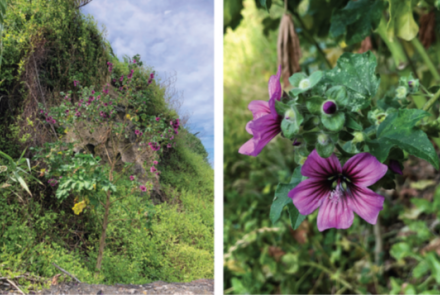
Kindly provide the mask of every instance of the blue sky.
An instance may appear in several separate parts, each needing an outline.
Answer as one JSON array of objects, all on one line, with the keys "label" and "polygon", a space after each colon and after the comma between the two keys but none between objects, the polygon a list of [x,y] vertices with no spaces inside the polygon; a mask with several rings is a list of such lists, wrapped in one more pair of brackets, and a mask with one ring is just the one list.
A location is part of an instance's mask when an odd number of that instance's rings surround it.
[{"label": "blue sky", "polygon": [[115,54],[120,58],[124,55],[133,56],[139,53],[145,66],[153,66],[159,77],[165,79],[175,74],[177,79],[175,86],[178,93],[182,94],[183,102],[179,112],[181,115],[190,114],[188,125],[193,133],[200,132],[199,136],[209,154],[209,162],[213,164],[214,146],[214,66],[214,0],[191,0],[187,1],[175,0],[141,0],[126,0],[122,1],[110,0],[94,0],[81,9],[83,13],[92,15],[97,22],[99,27],[105,25],[106,37],[110,42]]}]

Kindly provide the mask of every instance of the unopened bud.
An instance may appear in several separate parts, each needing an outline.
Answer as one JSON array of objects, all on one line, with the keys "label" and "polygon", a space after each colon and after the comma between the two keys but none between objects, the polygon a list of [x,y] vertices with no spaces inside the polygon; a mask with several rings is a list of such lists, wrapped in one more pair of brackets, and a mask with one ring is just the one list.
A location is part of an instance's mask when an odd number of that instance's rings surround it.
[{"label": "unopened bud", "polygon": [[311,83],[310,84],[310,80],[306,78],[307,79],[302,79],[300,82],[298,87],[303,90],[306,89],[308,89],[309,88]]},{"label": "unopened bud", "polygon": [[359,143],[364,141],[365,139],[365,135],[361,132],[355,132],[352,134],[354,137],[352,141],[352,143]]},{"label": "unopened bud", "polygon": [[319,144],[324,146],[328,144],[329,140],[329,138],[327,134],[322,133],[318,135],[317,140]]},{"label": "unopened bud", "polygon": [[337,110],[337,106],[335,102],[331,100],[326,100],[322,105],[322,111],[327,115],[333,115]]},{"label": "unopened bud", "polygon": [[294,121],[296,117],[296,114],[294,110],[292,109],[290,109],[286,111],[285,114],[285,119],[292,121]]},{"label": "unopened bud", "polygon": [[401,86],[396,89],[396,96],[398,99],[402,99],[406,97],[407,93],[407,91],[406,87],[402,86]]}]

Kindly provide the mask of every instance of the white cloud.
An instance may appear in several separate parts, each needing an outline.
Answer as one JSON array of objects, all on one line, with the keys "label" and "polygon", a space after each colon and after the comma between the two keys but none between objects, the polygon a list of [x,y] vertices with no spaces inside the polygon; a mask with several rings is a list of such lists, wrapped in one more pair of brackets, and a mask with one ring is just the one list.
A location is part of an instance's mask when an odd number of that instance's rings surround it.
[{"label": "white cloud", "polygon": [[172,0],[163,1],[131,0],[126,1],[106,0],[95,0],[83,8],[83,12],[91,14],[99,23],[106,26],[107,36],[117,56],[140,54],[144,64],[154,67],[159,76],[165,76],[176,71],[177,75],[176,89],[184,92],[184,104],[181,112],[189,112],[193,114],[189,124],[193,130],[201,131],[207,136],[201,139],[207,148],[213,147],[213,87],[214,83],[213,62],[214,57],[213,18],[213,1],[199,0],[188,1]]}]

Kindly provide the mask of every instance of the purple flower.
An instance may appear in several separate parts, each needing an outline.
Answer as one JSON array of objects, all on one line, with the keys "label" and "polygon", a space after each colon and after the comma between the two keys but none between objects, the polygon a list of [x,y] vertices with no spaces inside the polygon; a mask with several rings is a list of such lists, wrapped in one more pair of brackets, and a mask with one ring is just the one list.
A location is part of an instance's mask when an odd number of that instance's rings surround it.
[{"label": "purple flower", "polygon": [[158,163],[158,161],[153,161],[153,165],[157,165]]},{"label": "purple flower", "polygon": [[108,67],[108,71],[111,72],[112,72],[113,64],[111,62],[107,62]]},{"label": "purple flower", "polygon": [[95,91],[93,90],[92,89],[91,94],[95,94]]},{"label": "purple flower", "polygon": [[342,168],[338,159],[333,153],[328,159],[321,158],[314,149],[305,162],[301,169],[301,174],[309,178],[301,183],[287,194],[292,199],[293,203],[302,215],[308,215],[320,207],[318,215],[317,224],[319,232],[329,228],[346,229],[350,227],[353,221],[355,212],[362,218],[371,224],[375,224],[379,213],[383,208],[384,197],[375,193],[366,187],[374,184],[385,175],[388,169],[386,165],[380,163],[375,157],[368,153],[360,153],[349,159]]},{"label": "purple flower", "polygon": [[137,60],[133,59],[133,63],[136,63],[136,61]]},{"label": "purple flower", "polygon": [[402,175],[403,173],[400,166],[399,162],[395,160],[390,160],[388,166],[390,170],[397,174],[398,174]]},{"label": "purple flower", "polygon": [[72,82],[74,82],[74,86],[75,88],[78,84],[79,86],[79,81],[75,80]]},{"label": "purple flower", "polygon": [[139,130],[135,130],[135,134],[138,135],[140,134],[140,131]]},{"label": "purple flower", "polygon": [[76,112],[75,115],[76,117],[80,117],[81,115],[81,113],[80,112]]},{"label": "purple flower", "polygon": [[146,186],[142,185],[140,186],[139,187],[142,192],[146,192],[147,188],[146,190]]},{"label": "purple flower", "polygon": [[281,130],[280,128],[282,117],[278,115],[275,109],[275,101],[281,99],[282,93],[281,85],[279,81],[281,73],[281,66],[279,66],[277,74],[272,76],[271,77],[268,84],[269,95],[270,97],[269,102],[256,100],[251,102],[248,107],[253,115],[253,119],[246,125],[246,131],[254,136],[239,148],[239,153],[252,156],[257,156],[262,150]]},{"label": "purple flower", "polygon": [[173,146],[169,143],[167,146],[167,148],[171,148]]},{"label": "purple flower", "polygon": [[127,77],[129,79],[131,79],[133,75],[134,70],[132,68],[131,70]]},{"label": "purple flower", "polygon": [[297,141],[297,139],[295,138],[292,145],[294,146],[298,146],[301,145],[301,142]]},{"label": "purple flower", "polygon": [[329,100],[323,103],[325,104],[322,105],[322,109],[325,114],[330,115],[334,114],[337,110],[337,106],[334,101]]},{"label": "purple flower", "polygon": [[121,82],[123,82],[124,76],[122,75],[119,80]]},{"label": "purple flower", "polygon": [[129,177],[131,181],[134,181],[135,177],[132,175]]},{"label": "purple flower", "polygon": [[148,143],[151,148],[155,151],[161,150],[160,149],[160,145],[158,143],[154,142],[152,143],[150,142]]},{"label": "purple flower", "polygon": [[158,170],[154,167],[156,166],[151,166],[150,168],[150,172],[154,173],[155,172]]},{"label": "purple flower", "polygon": [[158,117],[155,118],[156,121],[160,121],[160,118]]},{"label": "purple flower", "polygon": [[40,110],[40,113],[43,114],[45,112],[42,110]]},{"label": "purple flower", "polygon": [[170,140],[174,139],[174,138],[173,134],[170,138]]},{"label": "purple flower", "polygon": [[48,182],[52,187],[58,184],[58,181],[55,179],[49,179]]},{"label": "purple flower", "polygon": [[170,121],[170,125],[173,126],[173,121]]}]

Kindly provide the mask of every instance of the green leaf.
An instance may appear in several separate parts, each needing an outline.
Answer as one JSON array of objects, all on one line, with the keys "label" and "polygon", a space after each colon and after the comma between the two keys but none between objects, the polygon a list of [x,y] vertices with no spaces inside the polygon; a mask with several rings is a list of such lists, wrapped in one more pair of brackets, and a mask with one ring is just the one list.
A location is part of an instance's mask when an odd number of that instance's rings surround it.
[{"label": "green leaf", "polygon": [[[377,136],[380,145],[389,145],[385,148],[381,146],[381,149],[385,149],[390,148],[395,145],[411,154],[428,161],[437,169],[439,169],[439,159],[432,144],[425,133],[414,125],[424,117],[431,115],[423,110],[413,109],[401,109],[396,112],[389,114],[385,120],[380,124],[377,132]],[[386,142],[381,139],[386,139]]]},{"label": "green leaf", "polygon": [[257,6],[260,7],[261,7],[267,10],[267,12],[269,12],[269,8],[270,10],[272,4],[272,0],[256,0]]},{"label": "green leaf", "polygon": [[422,260],[413,270],[413,274],[415,278],[421,278],[429,269],[429,265],[426,260]]},{"label": "green leaf", "polygon": [[318,153],[322,158],[326,158],[330,157],[334,150],[335,146],[333,142],[330,142],[326,145],[322,145],[318,142],[317,142],[315,147]]},{"label": "green leaf", "polygon": [[410,246],[406,243],[402,242],[401,243],[397,243],[392,246],[390,252],[391,256],[398,260],[406,257],[410,256],[412,251],[411,250]]},{"label": "green leaf", "polygon": [[352,116],[348,115],[346,118],[346,126],[349,128],[354,129],[352,130],[362,131],[363,129],[362,125],[355,120]]},{"label": "green leaf", "polygon": [[292,203],[292,199],[288,198],[288,192],[294,188],[302,181],[303,177],[301,174],[301,165],[294,170],[290,183],[287,184],[279,183],[277,187],[275,192],[275,196],[273,202],[271,206],[270,213],[269,217],[274,225],[280,218],[283,209],[285,205]]},{"label": "green leaf", "polygon": [[370,35],[372,31],[376,29],[379,24],[385,4],[383,1],[367,0],[360,0],[356,1],[349,1],[347,5],[342,9],[334,11],[331,20],[330,32],[335,38],[346,33],[345,41],[349,45],[360,42],[366,37]]},{"label": "green leaf", "polygon": [[300,125],[303,123],[304,119],[300,112],[293,106],[291,106],[289,110],[288,110],[286,114],[290,116],[288,118],[287,116],[282,120],[281,127],[284,136],[289,139],[293,139],[293,138],[299,131]]},{"label": "green leaf", "polygon": [[303,215],[300,214],[298,210],[294,205],[292,202],[287,204],[291,225],[295,231],[304,220],[307,216]]},{"label": "green leaf", "polygon": [[428,263],[431,270],[431,274],[435,279],[438,285],[439,283],[440,285],[440,263],[436,256],[433,252],[428,252],[425,257]]},{"label": "green leaf", "polygon": [[327,90],[326,93],[327,98],[335,101],[339,108],[341,107],[350,106],[350,101],[348,96],[347,98],[347,92],[346,87],[342,86],[334,86]]},{"label": "green leaf", "polygon": [[308,76],[304,73],[300,72],[292,75],[289,79],[290,84],[295,87],[298,87],[301,80],[308,78],[306,77]]},{"label": "green leaf", "polygon": [[407,41],[411,40],[418,34],[419,28],[413,17],[413,8],[417,1],[405,0],[407,1],[395,0],[388,0],[390,4],[389,7],[390,18],[387,27],[387,33],[390,39],[394,39],[395,35]]},{"label": "green leaf", "polygon": [[310,97],[312,98],[307,99],[306,106],[310,113],[315,114],[321,114],[321,110],[324,99],[322,97],[316,96]]},{"label": "green leaf", "polygon": [[339,131],[344,127],[345,119],[345,114],[342,112],[337,112],[337,113],[330,116],[322,114],[321,119],[321,120],[323,124],[328,130],[333,131]]},{"label": "green leaf", "polygon": [[345,53],[338,59],[336,67],[331,70],[326,72],[323,81],[324,82],[334,86],[338,85],[345,86],[347,90],[347,96],[350,100],[351,111],[355,111],[370,106],[370,99],[376,95],[380,82],[380,77],[374,72],[377,64],[375,55],[369,51],[362,54]]},{"label": "green leaf", "polygon": [[367,140],[366,145],[369,149],[365,150],[377,158],[377,160],[381,162],[382,163],[387,159],[389,152],[394,145],[392,141],[385,138],[380,138],[382,139],[377,139],[368,141]]}]

